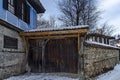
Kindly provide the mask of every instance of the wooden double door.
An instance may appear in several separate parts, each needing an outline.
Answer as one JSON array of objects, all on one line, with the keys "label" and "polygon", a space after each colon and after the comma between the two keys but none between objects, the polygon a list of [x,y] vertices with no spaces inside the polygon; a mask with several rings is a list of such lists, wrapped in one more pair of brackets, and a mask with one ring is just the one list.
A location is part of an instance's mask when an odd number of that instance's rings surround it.
[{"label": "wooden double door", "polygon": [[[38,46],[37,45],[35,49],[35,46],[34,49],[30,49],[31,51],[30,55],[31,54],[30,56],[29,54],[29,58],[31,58],[29,62],[31,63],[29,64],[32,64],[33,71],[40,71],[48,73],[53,72],[60,72],[73,73],[77,73],[78,69],[78,59],[77,44],[77,39],[73,38],[68,38],[64,39],[53,39],[49,40],[45,46],[45,49],[42,49],[42,47]],[[35,43],[38,44],[38,43],[39,42]],[[43,54],[42,52],[43,52],[45,53]],[[43,51],[41,50],[45,50]]]}]

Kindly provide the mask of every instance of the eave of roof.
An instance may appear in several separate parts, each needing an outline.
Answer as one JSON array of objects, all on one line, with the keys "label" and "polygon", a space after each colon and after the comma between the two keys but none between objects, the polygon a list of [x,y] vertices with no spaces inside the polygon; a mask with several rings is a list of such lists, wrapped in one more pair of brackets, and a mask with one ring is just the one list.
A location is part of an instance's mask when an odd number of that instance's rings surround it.
[{"label": "eave of roof", "polygon": [[44,13],[45,11],[45,9],[39,0],[28,0],[28,1],[33,7],[37,12],[38,13]]},{"label": "eave of roof", "polygon": [[16,31],[20,33],[21,32],[23,32],[23,30],[7,22],[1,19],[0,20],[0,25],[2,25],[8,28]]},{"label": "eave of roof", "polygon": [[78,34],[85,34],[89,31],[89,27],[84,26],[86,27],[81,27],[81,26],[78,28],[79,27],[75,28],[77,27],[73,28],[70,28],[70,27],[66,29],[66,28],[61,29],[57,29],[51,30],[53,29],[49,30],[50,29],[46,30],[37,30],[25,32],[21,32],[20,35],[24,37],[26,37],[30,39],[39,39],[43,38],[41,39],[45,38],[43,39],[54,38],[59,38],[72,37],[78,37]]}]

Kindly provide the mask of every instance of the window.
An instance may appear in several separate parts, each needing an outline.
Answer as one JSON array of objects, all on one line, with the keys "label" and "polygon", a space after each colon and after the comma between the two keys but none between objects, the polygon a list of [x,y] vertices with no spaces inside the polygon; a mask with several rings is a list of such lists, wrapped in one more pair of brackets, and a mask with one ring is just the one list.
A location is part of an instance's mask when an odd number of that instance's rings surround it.
[{"label": "window", "polygon": [[19,18],[25,22],[29,24],[30,22],[30,8],[26,1],[27,0],[4,0],[4,3],[3,8],[9,11]]},{"label": "window", "polygon": [[95,40],[97,43],[98,39],[97,41],[97,36],[95,36]]},{"label": "window", "polygon": [[87,39],[88,42],[90,37],[89,36],[86,37]]},{"label": "window", "polygon": [[109,44],[112,45],[113,45],[113,41],[115,41],[113,39],[109,39]]},{"label": "window", "polygon": [[14,0],[8,0],[8,9],[11,13],[15,14],[15,9]]},{"label": "window", "polygon": [[30,23],[30,10],[28,5],[24,2],[22,2],[21,9],[20,13],[21,11],[21,17],[20,18],[27,23]]},{"label": "window", "polygon": [[98,43],[100,38],[98,37],[97,37],[97,41]]},{"label": "window", "polygon": [[93,41],[95,41],[95,36],[93,36]]},{"label": "window", "polygon": [[102,39],[103,38],[99,37],[99,42],[102,43]]},{"label": "window", "polygon": [[109,46],[109,39],[107,39],[107,43]]},{"label": "window", "polygon": [[89,41],[92,41],[92,35],[89,39]]},{"label": "window", "polygon": [[108,43],[107,42],[105,37],[104,40],[104,44]]},{"label": "window", "polygon": [[7,36],[4,36],[4,48],[14,49],[18,49],[18,40],[16,38],[12,38]]},{"label": "window", "polygon": [[104,42],[104,38],[102,38],[102,43],[105,44]]}]

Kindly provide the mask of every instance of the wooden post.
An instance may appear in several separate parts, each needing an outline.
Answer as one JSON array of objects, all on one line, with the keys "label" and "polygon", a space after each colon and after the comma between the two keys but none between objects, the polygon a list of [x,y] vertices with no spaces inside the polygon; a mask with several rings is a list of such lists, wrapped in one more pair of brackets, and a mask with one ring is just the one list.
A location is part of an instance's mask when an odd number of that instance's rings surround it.
[{"label": "wooden post", "polygon": [[50,39],[45,40],[47,41],[43,40],[42,45],[42,72],[45,72],[45,49],[46,45],[49,40]]},{"label": "wooden post", "polygon": [[78,71],[79,77],[81,80],[85,80],[84,77],[84,61],[83,52],[83,48],[84,44],[83,46],[84,38],[79,35],[81,34],[78,34]]},{"label": "wooden post", "polygon": [[80,34],[78,34],[78,54],[80,54]]},{"label": "wooden post", "polygon": [[82,80],[86,80],[85,77],[84,64],[84,42],[85,38],[83,37],[81,37],[81,49],[80,47],[81,51],[80,49],[81,55],[80,54],[81,58],[81,70],[82,74],[81,72],[82,78]]},{"label": "wooden post", "polygon": [[30,71],[30,67],[28,65],[28,54],[29,50],[28,43],[27,39],[24,37],[23,38],[22,36],[24,45],[25,51],[25,60],[24,65],[26,65],[26,69],[29,73]]},{"label": "wooden post", "polygon": [[28,43],[25,37],[23,37],[23,39],[25,51],[26,55],[25,53],[26,57],[27,60],[28,57],[28,51],[29,47],[28,49]]},{"label": "wooden post", "polygon": [[78,32],[78,73],[80,76],[80,70],[81,72],[80,65],[80,34]]},{"label": "wooden post", "polygon": [[46,41],[42,40],[42,71],[44,74],[45,70],[45,42]]}]

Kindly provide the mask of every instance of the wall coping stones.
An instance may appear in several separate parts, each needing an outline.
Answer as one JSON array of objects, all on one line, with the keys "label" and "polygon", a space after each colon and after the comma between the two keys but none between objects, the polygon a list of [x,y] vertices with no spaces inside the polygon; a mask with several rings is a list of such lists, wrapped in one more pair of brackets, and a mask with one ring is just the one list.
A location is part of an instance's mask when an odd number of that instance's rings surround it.
[{"label": "wall coping stones", "polygon": [[96,42],[89,41],[85,41],[84,44],[86,46],[94,47],[99,48],[104,48],[111,49],[115,49],[120,50],[120,48],[118,47],[105,44]]}]

